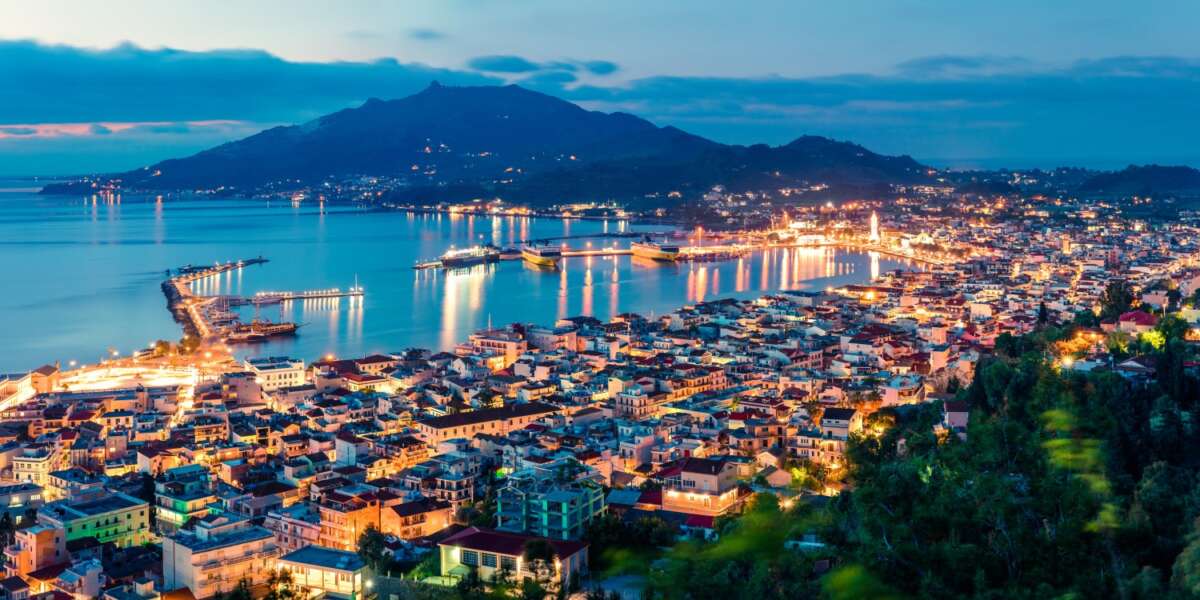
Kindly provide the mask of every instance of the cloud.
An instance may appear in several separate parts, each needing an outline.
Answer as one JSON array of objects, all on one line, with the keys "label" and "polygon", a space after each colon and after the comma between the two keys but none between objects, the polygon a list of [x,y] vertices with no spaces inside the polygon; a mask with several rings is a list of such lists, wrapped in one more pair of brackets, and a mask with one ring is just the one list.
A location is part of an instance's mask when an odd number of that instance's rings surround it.
[{"label": "cloud", "polygon": [[584,68],[594,75],[609,75],[615,73],[619,68],[617,64],[609,61],[599,60],[592,60],[590,61],[584,61],[582,64]]},{"label": "cloud", "polygon": [[221,50],[194,52],[169,49],[145,49],[129,44],[101,50],[45,45],[34,41],[0,41],[0,78],[5,93],[0,93],[0,124],[90,122],[189,121],[227,119],[262,122],[299,122],[358,103],[370,97],[400,97],[417,92],[435,79],[447,85],[478,85],[503,83],[498,79],[474,72],[443,69],[385,59],[372,62],[307,63],[287,61],[258,50]]},{"label": "cloud", "polygon": [[1200,154],[1186,141],[1200,134],[1200,121],[1194,117],[1193,99],[1200,96],[1200,61],[1175,57],[1111,57],[1057,66],[1041,65],[1015,58],[937,57],[904,63],[888,74],[801,78],[734,78],[648,77],[610,86],[593,84],[564,88],[560,94],[589,108],[599,110],[629,110],[660,124],[671,124],[700,135],[734,143],[783,143],[807,133],[853,140],[881,152],[912,155],[937,164],[1007,166],[1074,164],[1103,167],[1122,166],[1129,162],[1163,162],[1200,164]]},{"label": "cloud", "polygon": [[535,73],[520,80],[520,85],[532,88],[541,91],[546,91],[549,93],[560,93],[563,87],[576,81],[577,77],[573,72],[564,70],[549,70]]},{"label": "cloud", "polygon": [[511,55],[489,55],[472,58],[467,64],[469,68],[479,71],[497,73],[523,73],[537,71],[543,69],[541,65],[519,56]]},{"label": "cloud", "polygon": [[493,73],[512,74],[519,74],[545,71],[574,72],[583,70],[593,75],[602,76],[612,74],[619,70],[619,66],[615,63],[603,60],[585,60],[565,59],[542,62],[536,62],[520,56],[510,55],[488,55],[472,58],[467,64],[468,68],[478,71]]},{"label": "cloud", "polygon": [[[1108,166],[1136,162],[1200,163],[1200,154],[1189,141],[1200,136],[1193,100],[1200,96],[1200,61],[1177,57],[1113,56],[1049,66],[1014,57],[938,56],[904,62],[884,73],[810,77],[686,77],[604,78],[620,69],[607,61],[566,59],[539,62],[512,55],[481,56],[468,63],[472,70],[443,69],[394,61],[315,63],[289,62],[257,50],[182,51],[145,49],[127,44],[102,51],[17,41],[0,42],[0,169],[51,173],[67,155],[90,167],[122,169],[192,151],[275,124],[300,122],[374,98],[398,98],[418,91],[435,79],[446,85],[483,85],[516,82],[597,110],[624,111],[724,142],[781,144],[807,133],[857,141],[880,153],[907,154],[938,164],[1040,165],[1073,164]],[[82,149],[100,149],[105,161],[87,160]],[[113,131],[97,136],[92,123]],[[126,148],[135,135],[140,147],[136,151]]]},{"label": "cloud", "polygon": [[903,62],[896,66],[896,71],[903,76],[917,78],[938,78],[994,75],[1026,72],[1034,68],[1033,62],[1021,57],[973,56],[960,56],[941,55],[914,59]]},{"label": "cloud", "polygon": [[0,126],[0,138],[9,137],[20,137],[37,135],[37,127],[21,126]]},{"label": "cloud", "polygon": [[408,35],[411,39],[423,41],[434,41],[444,39],[448,36],[445,33],[437,30],[426,28],[416,28],[409,30]]}]

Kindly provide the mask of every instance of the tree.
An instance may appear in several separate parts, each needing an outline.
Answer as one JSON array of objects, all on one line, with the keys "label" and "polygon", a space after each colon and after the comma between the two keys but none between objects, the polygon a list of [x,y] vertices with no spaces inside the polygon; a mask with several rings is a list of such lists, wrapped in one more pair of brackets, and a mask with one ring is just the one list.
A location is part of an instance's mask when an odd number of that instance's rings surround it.
[{"label": "tree", "polygon": [[268,577],[267,583],[268,589],[267,593],[264,597],[264,600],[301,600],[305,597],[305,593],[295,582],[290,570],[281,569],[279,570],[272,570]]},{"label": "tree", "polygon": [[387,553],[386,538],[382,532],[373,525],[369,525],[360,536],[357,543],[357,553],[367,566],[377,573],[384,572],[391,562]]},{"label": "tree", "polygon": [[539,538],[529,540],[524,544],[523,555],[524,560],[536,577],[540,582],[549,580],[549,575],[554,572],[554,564],[556,557],[555,550],[549,541]]},{"label": "tree", "polygon": [[1164,340],[1168,343],[1174,340],[1182,340],[1185,336],[1190,328],[1190,324],[1177,314],[1170,314],[1161,318],[1155,328],[1163,336]]},{"label": "tree", "polygon": [[459,597],[465,599],[472,599],[482,597],[484,589],[484,583],[476,568],[471,568],[465,577],[459,580],[456,585],[456,591]]},{"label": "tree", "polygon": [[1125,280],[1118,279],[1110,282],[1102,294],[1100,301],[1102,318],[1114,318],[1130,310],[1135,300],[1131,285]]},{"label": "tree", "polygon": [[227,592],[219,592],[214,595],[214,600],[253,600],[249,582],[245,579],[241,579],[231,591]]},{"label": "tree", "polygon": [[518,597],[522,600],[545,600],[549,593],[545,586],[540,582],[532,578],[524,578],[521,583]]},{"label": "tree", "polygon": [[1040,327],[1046,325],[1049,321],[1049,311],[1044,301],[1039,303],[1037,318],[1037,323]]}]

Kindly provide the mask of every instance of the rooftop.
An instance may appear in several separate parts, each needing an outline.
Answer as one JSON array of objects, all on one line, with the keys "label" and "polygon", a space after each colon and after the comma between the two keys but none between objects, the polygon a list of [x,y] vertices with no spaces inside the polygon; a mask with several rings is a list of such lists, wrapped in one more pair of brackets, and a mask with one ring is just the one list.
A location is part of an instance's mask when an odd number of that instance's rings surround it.
[{"label": "rooftop", "polygon": [[282,556],[279,560],[331,569],[354,572],[364,568],[366,563],[355,553],[314,545],[309,545]]}]

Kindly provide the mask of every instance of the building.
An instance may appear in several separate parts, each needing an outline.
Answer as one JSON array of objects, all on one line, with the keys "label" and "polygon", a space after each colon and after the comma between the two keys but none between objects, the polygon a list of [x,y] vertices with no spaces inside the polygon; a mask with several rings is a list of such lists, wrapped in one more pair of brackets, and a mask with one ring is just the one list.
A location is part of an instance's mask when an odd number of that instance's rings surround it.
[{"label": "building", "polygon": [[386,533],[406,540],[425,537],[437,533],[451,524],[453,517],[453,507],[450,502],[441,499],[424,497],[416,500],[387,507],[382,510],[381,530]]},{"label": "building", "polygon": [[72,467],[67,469],[51,472],[48,477],[48,481],[45,491],[45,501],[51,501],[65,499],[71,499],[79,496],[101,492],[103,488],[103,482],[100,477],[80,467]]},{"label": "building", "polygon": [[[484,581],[490,580],[501,570],[509,572],[516,581],[535,577],[534,566],[524,559],[526,545],[532,541],[545,539],[534,536],[469,527],[439,542],[441,575],[445,577],[461,578],[467,576],[474,569]],[[560,587],[566,587],[573,573],[586,574],[588,569],[587,543],[578,541],[546,540],[552,548],[555,556],[554,565],[547,565],[551,580]]]},{"label": "building", "polygon": [[264,521],[263,525],[274,533],[278,544],[284,552],[298,549],[310,545],[316,545],[320,539],[321,525],[321,518],[319,513],[311,504],[302,502],[288,507],[279,508],[269,512]]},{"label": "building", "polygon": [[41,487],[29,483],[18,483],[0,486],[0,513],[7,514],[16,528],[26,526],[28,520],[34,518],[35,513],[44,503],[44,495]]},{"label": "building", "polygon": [[40,444],[26,447],[20,453],[12,458],[13,479],[20,482],[28,482],[45,488],[49,483],[50,473],[66,468],[67,453],[62,451],[59,446],[52,444]]},{"label": "building", "polygon": [[244,579],[252,586],[264,584],[275,567],[279,551],[272,532],[262,527],[253,525],[245,518],[226,515],[221,516],[209,515],[197,522],[193,530],[180,531],[163,539],[163,572],[164,590],[171,591],[187,588],[195,598],[208,598],[220,592],[232,590]]},{"label": "building", "polygon": [[324,598],[343,600],[359,600],[364,597],[371,581],[369,570],[357,553],[311,545],[290,552],[279,558],[276,563],[279,570],[290,572],[296,585],[307,591],[309,597],[324,593]]},{"label": "building", "polygon": [[664,485],[663,496],[663,510],[709,516],[715,516],[731,511],[738,503],[740,498],[737,477],[737,465],[732,461],[716,458],[688,458],[684,462],[678,474],[667,479]]},{"label": "building", "polygon": [[925,387],[923,379],[917,375],[898,375],[889,380],[883,387],[882,406],[892,406],[921,403],[925,402]]},{"label": "building", "polygon": [[302,385],[306,382],[306,373],[304,361],[285,357],[261,357],[263,358],[245,359],[244,364],[247,371],[253,374],[256,381],[264,392],[269,392],[284,388]]},{"label": "building", "polygon": [[167,470],[155,480],[156,526],[159,532],[165,534],[177,530],[191,518],[200,518],[209,513],[209,504],[216,501],[210,482],[208,469],[201,465],[192,464]]},{"label": "building", "polygon": [[557,413],[560,409],[552,405],[535,402],[531,403],[512,404],[499,408],[483,409],[431,418],[415,423],[418,434],[430,447],[453,438],[471,438],[478,434],[504,435],[514,430],[521,429],[543,417]]},{"label": "building", "polygon": [[370,527],[379,528],[381,523],[381,502],[372,492],[357,496],[350,496],[337,492],[332,492],[325,495],[318,508],[320,516],[320,529],[318,541],[321,546],[349,551],[356,550],[359,536]]},{"label": "building", "polygon": [[38,513],[39,523],[65,530],[66,540],[71,541],[93,536],[100,544],[111,542],[119,547],[139,546],[154,541],[155,537],[150,528],[148,503],[120,492],[104,491],[98,494],[70,501],[62,500],[46,504]]},{"label": "building", "polygon": [[492,329],[477,332],[469,335],[469,343],[472,351],[483,354],[493,354],[502,358],[499,369],[507,368],[528,350],[528,342],[517,333],[512,331]]},{"label": "building", "polygon": [[591,521],[605,511],[604,489],[599,484],[589,479],[573,479],[526,469],[509,475],[504,486],[499,489],[496,496],[497,529],[562,540],[580,539]]},{"label": "building", "polygon": [[66,547],[66,532],[61,528],[40,524],[24,529],[20,529],[14,532],[14,542],[4,549],[6,561],[6,574],[10,576],[26,575],[45,568],[69,562],[70,556]]}]

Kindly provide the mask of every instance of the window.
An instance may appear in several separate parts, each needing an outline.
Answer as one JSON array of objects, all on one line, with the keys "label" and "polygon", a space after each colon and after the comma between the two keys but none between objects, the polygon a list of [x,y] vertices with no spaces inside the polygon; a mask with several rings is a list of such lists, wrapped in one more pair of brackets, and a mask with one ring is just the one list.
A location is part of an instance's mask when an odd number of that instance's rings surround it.
[{"label": "window", "polygon": [[500,563],[502,569],[515,572],[516,568],[516,561],[513,557],[509,556],[501,556]]},{"label": "window", "polygon": [[478,552],[467,550],[462,550],[461,555],[461,563],[465,565],[474,566],[478,566],[479,562]]},{"label": "window", "polygon": [[495,554],[487,553],[482,553],[482,563],[484,567],[496,568],[497,564],[497,557]]}]

